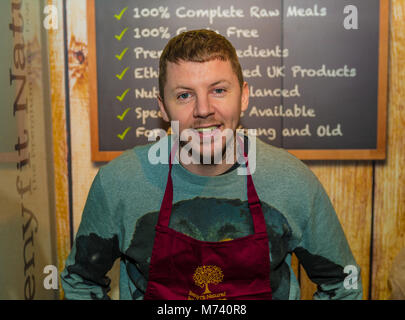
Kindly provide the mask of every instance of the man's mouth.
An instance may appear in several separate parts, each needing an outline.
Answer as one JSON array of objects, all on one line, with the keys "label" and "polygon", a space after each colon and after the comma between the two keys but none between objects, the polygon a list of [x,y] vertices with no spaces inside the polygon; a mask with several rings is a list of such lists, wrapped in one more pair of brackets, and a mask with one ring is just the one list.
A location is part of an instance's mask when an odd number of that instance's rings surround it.
[{"label": "man's mouth", "polygon": [[208,125],[210,126],[198,127],[194,129],[199,133],[200,138],[207,137],[213,137],[221,131],[220,128],[223,126],[219,125]]},{"label": "man's mouth", "polygon": [[212,125],[214,126],[204,127],[196,128],[196,130],[200,133],[209,133],[213,131],[214,130],[215,130],[221,126],[219,125]]}]

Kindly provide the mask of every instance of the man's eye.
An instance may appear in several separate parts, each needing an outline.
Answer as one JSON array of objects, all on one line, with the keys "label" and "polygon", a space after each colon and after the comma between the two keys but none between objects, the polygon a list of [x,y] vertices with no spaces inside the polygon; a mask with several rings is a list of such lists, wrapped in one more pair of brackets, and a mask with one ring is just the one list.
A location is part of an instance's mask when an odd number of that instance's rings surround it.
[{"label": "man's eye", "polygon": [[216,88],[215,90],[214,88],[214,93],[217,94],[222,94],[226,92],[226,90],[222,88]]},{"label": "man's eye", "polygon": [[190,96],[190,94],[188,93],[183,93],[179,95],[178,96],[177,98],[181,100],[184,100],[189,98]]}]

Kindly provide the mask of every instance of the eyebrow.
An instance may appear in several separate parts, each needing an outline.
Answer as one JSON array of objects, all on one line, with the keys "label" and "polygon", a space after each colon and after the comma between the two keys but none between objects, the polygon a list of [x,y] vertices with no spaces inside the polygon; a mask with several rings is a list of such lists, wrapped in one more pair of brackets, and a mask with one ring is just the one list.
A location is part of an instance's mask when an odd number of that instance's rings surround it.
[{"label": "eyebrow", "polygon": [[[220,80],[213,83],[209,85],[209,87],[213,87],[219,84],[224,83],[230,84],[231,83],[227,80],[223,79],[224,80]],[[192,90],[194,89],[184,86],[180,85],[174,88],[175,91],[180,89],[183,90]]]},{"label": "eyebrow", "polygon": [[210,87],[211,87],[215,86],[224,82],[225,83],[229,84],[231,83],[227,80],[223,79],[224,80],[220,80],[210,85]]}]

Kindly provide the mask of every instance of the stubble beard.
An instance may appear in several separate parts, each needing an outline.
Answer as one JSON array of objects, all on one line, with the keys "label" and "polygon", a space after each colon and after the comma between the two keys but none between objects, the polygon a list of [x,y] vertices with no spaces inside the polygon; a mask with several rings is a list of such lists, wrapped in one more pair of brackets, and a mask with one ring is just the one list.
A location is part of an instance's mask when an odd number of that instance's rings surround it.
[{"label": "stubble beard", "polygon": [[[188,150],[188,155],[194,159],[199,165],[212,166],[225,163],[226,159],[227,148],[230,148],[231,144],[235,142],[234,140],[235,138],[233,135],[232,138],[228,140],[221,138],[221,151],[218,150],[215,145],[220,143],[213,140],[215,139],[211,137],[210,147],[208,149],[210,154],[209,163],[204,163],[204,151],[204,145],[200,143],[198,148],[193,147]],[[180,148],[185,147],[190,141],[179,141]],[[221,155],[219,163],[218,162],[218,152]],[[214,144],[214,149],[212,153],[212,144]],[[205,162],[207,162],[207,159],[205,159]]]}]

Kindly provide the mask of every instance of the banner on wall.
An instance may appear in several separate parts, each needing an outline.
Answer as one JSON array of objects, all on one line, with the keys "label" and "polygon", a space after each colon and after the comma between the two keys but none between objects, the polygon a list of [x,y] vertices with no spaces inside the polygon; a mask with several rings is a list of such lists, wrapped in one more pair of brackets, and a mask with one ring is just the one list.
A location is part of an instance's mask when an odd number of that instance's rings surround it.
[{"label": "banner on wall", "polygon": [[47,70],[42,58],[46,51],[43,40],[41,18],[43,1],[1,0],[0,5],[0,33],[3,40],[0,61],[0,97],[1,101],[0,116],[0,274],[0,299],[56,299],[59,292],[58,279],[48,277],[55,269],[56,264],[54,206],[52,182],[52,168],[47,135],[51,132],[47,114],[50,110],[48,91],[49,87],[44,71]]}]

